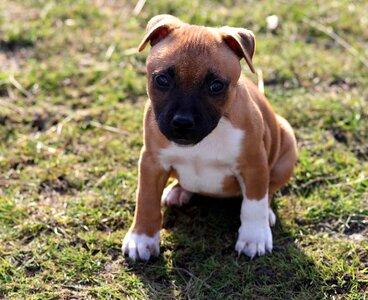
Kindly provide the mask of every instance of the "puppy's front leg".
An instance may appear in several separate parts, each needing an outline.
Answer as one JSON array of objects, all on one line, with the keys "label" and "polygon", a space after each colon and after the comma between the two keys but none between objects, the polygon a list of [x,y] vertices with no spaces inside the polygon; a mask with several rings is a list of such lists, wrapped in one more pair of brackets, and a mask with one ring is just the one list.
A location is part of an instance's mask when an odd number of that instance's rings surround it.
[{"label": "puppy's front leg", "polygon": [[161,196],[164,188],[169,176],[168,172],[162,169],[154,155],[143,148],[141,152],[139,164],[138,189],[136,200],[136,206],[134,220],[130,228],[123,241],[122,250],[124,254],[128,254],[131,259],[148,261],[151,255],[156,256],[159,254],[159,248],[160,232],[162,221],[162,216],[160,206]]},{"label": "puppy's front leg", "polygon": [[265,153],[258,153],[247,160],[246,167],[236,176],[242,189],[243,199],[241,210],[241,225],[239,229],[239,235],[235,249],[239,254],[243,253],[252,258],[257,254],[262,256],[268,251],[272,252],[272,235],[270,227],[270,223],[274,223],[274,215],[269,206],[268,190],[269,178],[267,163],[267,159]]}]

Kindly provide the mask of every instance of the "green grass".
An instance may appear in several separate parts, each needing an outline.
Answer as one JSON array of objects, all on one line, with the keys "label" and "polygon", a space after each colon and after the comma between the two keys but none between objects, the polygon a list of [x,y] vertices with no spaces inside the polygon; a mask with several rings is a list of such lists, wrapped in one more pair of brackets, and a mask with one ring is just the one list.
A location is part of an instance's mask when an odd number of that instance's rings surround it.
[{"label": "green grass", "polygon": [[[368,111],[368,69],[360,60],[311,23],[316,21],[333,30],[351,45],[361,57],[368,57],[367,1],[295,1],[291,4],[271,1],[148,1],[137,18],[131,13],[136,2],[114,1],[86,1],[4,0],[0,5],[0,298],[13,299],[216,299],[366,299],[368,290]],[[146,22],[157,13],[170,13],[190,22],[215,26],[227,25],[250,28],[257,36],[257,48],[254,64],[263,71],[267,95],[275,110],[287,118],[295,129],[300,153],[295,175],[287,187],[278,193],[274,204],[279,219],[274,230],[274,254],[251,260],[236,255],[234,248],[239,224],[240,201],[198,198],[184,208],[165,209],[160,258],[148,263],[130,263],[120,253],[121,242],[133,219],[138,157],[142,141],[142,115],[146,98],[144,61],[148,51],[132,55],[130,49],[138,45],[143,35]],[[266,17],[273,14],[280,16],[280,26],[275,33],[266,29]],[[243,62],[243,70],[251,79],[255,79]]]}]

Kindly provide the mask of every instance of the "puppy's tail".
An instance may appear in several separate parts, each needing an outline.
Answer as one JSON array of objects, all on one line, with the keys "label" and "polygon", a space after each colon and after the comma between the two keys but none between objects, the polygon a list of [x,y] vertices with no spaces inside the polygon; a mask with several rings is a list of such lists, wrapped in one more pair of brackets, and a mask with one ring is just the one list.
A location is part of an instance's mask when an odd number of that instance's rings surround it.
[{"label": "puppy's tail", "polygon": [[261,69],[257,68],[256,71],[257,76],[258,80],[258,86],[259,90],[263,95],[264,93],[264,87],[263,74]]}]

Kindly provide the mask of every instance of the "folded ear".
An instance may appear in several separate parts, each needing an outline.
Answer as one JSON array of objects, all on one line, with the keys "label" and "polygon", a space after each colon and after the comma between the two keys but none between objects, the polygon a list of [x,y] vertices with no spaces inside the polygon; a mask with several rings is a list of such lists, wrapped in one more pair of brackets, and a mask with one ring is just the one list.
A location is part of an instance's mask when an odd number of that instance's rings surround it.
[{"label": "folded ear", "polygon": [[255,50],[255,37],[252,31],[245,29],[241,28],[227,27],[222,27],[218,29],[224,41],[230,48],[232,50],[241,58],[245,58],[246,61],[251,71],[255,74],[255,70],[252,63],[252,58],[254,54]]},{"label": "folded ear", "polygon": [[158,15],[152,18],[148,23],[146,29],[146,34],[141,42],[138,47],[138,51],[141,52],[146,46],[149,41],[151,46],[153,46],[163,39],[174,29],[179,27],[184,23],[175,17],[170,15],[162,14],[164,15]]}]

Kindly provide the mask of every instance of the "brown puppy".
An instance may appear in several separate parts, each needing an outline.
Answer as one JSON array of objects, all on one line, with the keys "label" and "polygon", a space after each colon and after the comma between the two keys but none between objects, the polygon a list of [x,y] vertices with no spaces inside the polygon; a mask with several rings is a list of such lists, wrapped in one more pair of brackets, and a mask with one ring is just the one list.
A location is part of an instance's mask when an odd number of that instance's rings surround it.
[{"label": "brown puppy", "polygon": [[[162,220],[160,202],[169,205],[175,204],[180,205],[189,201],[193,193],[222,197],[243,196],[239,234],[235,250],[252,257],[272,250],[272,236],[270,225],[275,224],[275,216],[269,205],[274,192],[288,181],[293,172],[297,152],[294,134],[287,121],[274,113],[266,99],[252,82],[241,75],[240,59],[244,58],[253,72],[252,58],[255,50],[255,39],[253,33],[246,29],[226,27],[216,28],[189,25],[172,16],[160,15],[151,19],[147,26],[147,33],[137,50],[142,51],[150,41],[152,48],[147,60],[148,100],[145,111],[144,128],[144,144],[140,156],[137,201],[134,221],[123,242],[122,250],[133,259],[148,260],[151,255],[158,255],[161,224]],[[169,177],[176,180],[164,190]]]}]

